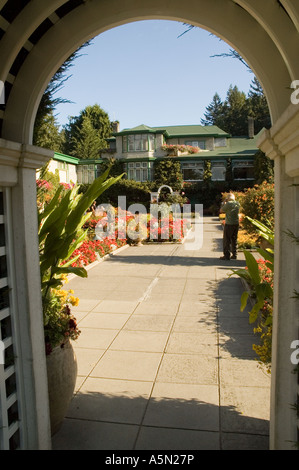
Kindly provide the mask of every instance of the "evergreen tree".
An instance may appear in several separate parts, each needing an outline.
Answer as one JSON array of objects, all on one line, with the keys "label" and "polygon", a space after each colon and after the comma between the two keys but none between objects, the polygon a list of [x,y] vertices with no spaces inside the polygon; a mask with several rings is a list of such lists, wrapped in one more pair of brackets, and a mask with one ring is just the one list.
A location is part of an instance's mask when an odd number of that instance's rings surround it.
[{"label": "evergreen tree", "polygon": [[71,137],[71,143],[72,149],[70,153],[78,158],[87,159],[96,159],[100,157],[99,151],[101,148],[101,139],[97,131],[93,126],[91,120],[88,116],[84,116],[81,123],[80,127],[77,133]]},{"label": "evergreen tree", "polygon": [[[69,100],[55,96],[62,89],[64,84],[70,76],[66,75],[68,71],[73,64],[76,58],[80,57],[80,51],[92,42],[88,41],[80,47],[73,53],[70,56],[58,69],[50,81],[43,95],[39,105],[35,120],[34,128],[33,141],[34,145],[40,145],[39,142],[44,142],[48,141],[55,140],[55,135],[49,140],[49,131],[46,124],[48,121],[53,132],[54,130],[51,115],[54,115],[54,109],[58,104],[69,103]],[[44,131],[46,135],[42,137]],[[53,150],[52,147],[46,147]],[[56,125],[56,120],[54,119]]]},{"label": "evergreen tree", "polygon": [[205,126],[210,125],[215,125],[221,127],[223,124],[223,120],[224,106],[218,93],[215,93],[215,94],[212,101],[208,106],[206,109],[206,113],[204,113],[205,119],[201,119],[201,124]]},{"label": "evergreen tree", "polygon": [[271,119],[268,106],[267,101],[262,88],[259,82],[256,77],[252,81],[248,95],[248,103],[249,115],[253,117],[255,121],[255,131],[256,135],[262,128],[271,128]]},{"label": "evergreen tree", "polygon": [[237,86],[231,85],[227,93],[226,100],[222,102],[217,92],[214,96],[213,100],[206,109],[205,118],[201,120],[202,125],[216,125],[233,136],[248,136],[248,117],[254,117],[254,129],[256,135],[263,127],[267,128],[271,127],[271,122],[269,110],[263,90],[258,80],[255,77],[251,84],[247,98],[245,93],[239,90]]},{"label": "evergreen tree", "polygon": [[40,120],[39,125],[34,127],[34,139],[33,137],[34,144],[40,147],[50,149],[56,152],[62,152],[64,144],[64,130],[60,131],[59,126],[52,111],[48,112],[50,113],[44,115]]},{"label": "evergreen tree", "polygon": [[224,117],[224,121],[225,121],[222,129],[234,136],[243,136],[248,135],[248,108],[245,93],[240,91],[237,86],[233,86],[231,85],[227,93],[227,96],[225,104]]},{"label": "evergreen tree", "polygon": [[106,139],[112,135],[112,124],[107,113],[97,104],[92,106],[88,106],[80,112],[79,116],[69,118],[69,124],[65,126],[65,134],[66,138],[65,147],[65,153],[81,158],[88,159],[95,159],[100,157],[100,151],[108,146]]}]

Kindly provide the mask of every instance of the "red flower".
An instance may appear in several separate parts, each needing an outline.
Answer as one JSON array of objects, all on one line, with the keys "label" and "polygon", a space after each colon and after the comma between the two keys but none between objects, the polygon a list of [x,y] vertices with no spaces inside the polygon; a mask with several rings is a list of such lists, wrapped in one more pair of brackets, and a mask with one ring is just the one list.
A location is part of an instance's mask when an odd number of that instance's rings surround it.
[{"label": "red flower", "polygon": [[70,319],[69,321],[69,325],[70,329],[74,329],[75,330],[77,326],[77,324],[75,320],[76,319]]}]

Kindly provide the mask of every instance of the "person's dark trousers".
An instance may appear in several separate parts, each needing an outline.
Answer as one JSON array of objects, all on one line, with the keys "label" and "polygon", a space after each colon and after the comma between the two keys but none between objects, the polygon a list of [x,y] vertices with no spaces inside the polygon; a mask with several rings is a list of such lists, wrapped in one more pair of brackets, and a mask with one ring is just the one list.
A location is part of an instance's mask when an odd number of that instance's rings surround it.
[{"label": "person's dark trousers", "polygon": [[231,225],[226,224],[224,225],[223,244],[223,251],[225,258],[230,259],[230,253],[232,253],[232,256],[236,257],[237,253],[237,239],[238,235],[239,225]]}]

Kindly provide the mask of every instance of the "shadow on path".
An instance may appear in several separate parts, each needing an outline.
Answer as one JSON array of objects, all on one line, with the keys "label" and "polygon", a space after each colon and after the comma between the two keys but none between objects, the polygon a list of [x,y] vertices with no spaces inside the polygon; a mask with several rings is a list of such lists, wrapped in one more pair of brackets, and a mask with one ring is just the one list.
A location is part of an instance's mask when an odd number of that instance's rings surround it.
[{"label": "shadow on path", "polygon": [[116,257],[112,257],[107,261],[110,263],[138,264],[138,265],[147,264],[152,264],[171,266],[204,266],[208,267],[217,266],[221,268],[230,269],[237,268],[245,266],[245,260],[237,260],[223,261],[218,258],[201,256],[199,250],[199,255],[191,257],[192,256],[178,256],[158,255],[156,256],[143,254],[141,255],[130,254],[122,255],[117,255]]},{"label": "shadow on path", "polygon": [[[68,415],[58,433],[53,438],[53,449],[76,450],[227,450],[268,450],[268,421],[250,416],[245,416],[238,411],[236,407],[201,401],[195,397],[188,399],[171,398],[163,396],[152,398],[140,396],[128,397],[125,390],[117,396],[92,391],[79,392],[73,400]],[[198,391],[203,386],[198,384]]]}]

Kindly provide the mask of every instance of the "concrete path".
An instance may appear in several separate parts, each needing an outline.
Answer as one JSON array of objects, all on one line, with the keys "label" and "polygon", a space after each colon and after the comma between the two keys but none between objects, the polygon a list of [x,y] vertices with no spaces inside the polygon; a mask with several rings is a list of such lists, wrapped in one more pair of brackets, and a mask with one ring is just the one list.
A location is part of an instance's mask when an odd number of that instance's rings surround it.
[{"label": "concrete path", "polygon": [[270,400],[270,378],[258,365],[252,346],[257,340],[248,321],[248,313],[240,313],[240,297],[243,289],[239,277],[227,278],[231,268],[245,265],[243,255],[236,261],[220,261],[222,242],[222,230],[217,218],[205,218],[203,247],[199,250],[188,250],[186,245],[161,244],[127,248],[90,270],[87,280],[75,278],[68,285],[81,300],[75,312],[82,334],[74,345],[78,363],[78,375],[77,390],[61,429],[53,438],[53,449],[154,450],[175,450],[268,449],[269,406]]}]

